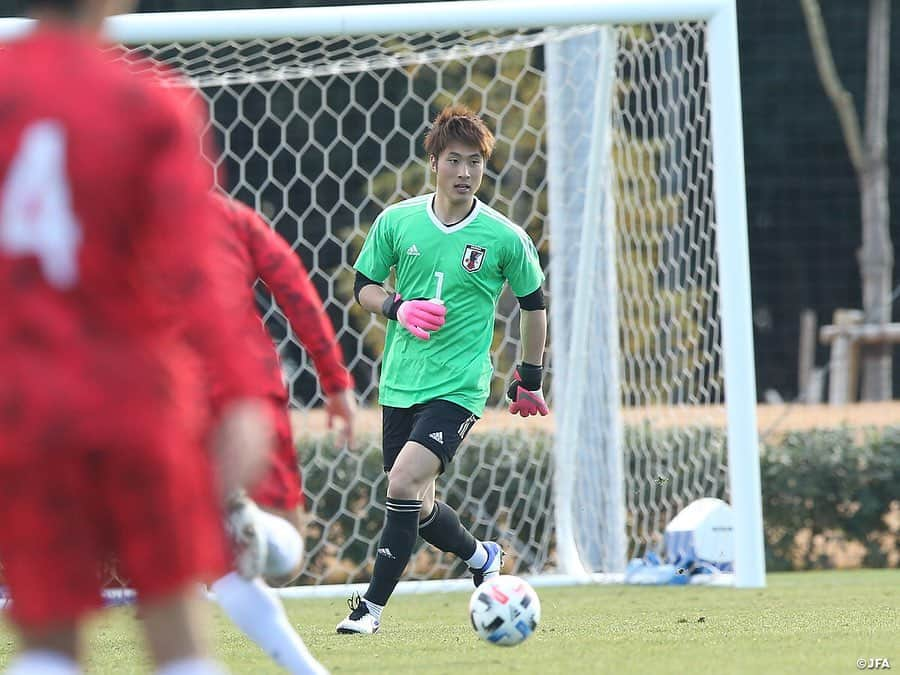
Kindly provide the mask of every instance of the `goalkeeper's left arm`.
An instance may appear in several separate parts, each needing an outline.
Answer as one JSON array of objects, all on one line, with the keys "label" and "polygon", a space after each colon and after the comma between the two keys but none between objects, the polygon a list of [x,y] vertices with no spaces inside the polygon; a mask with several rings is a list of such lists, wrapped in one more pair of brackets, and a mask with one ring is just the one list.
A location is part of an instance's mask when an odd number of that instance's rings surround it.
[{"label": "goalkeeper's left arm", "polygon": [[516,368],[513,379],[507,391],[507,396],[510,401],[509,412],[526,417],[533,415],[547,415],[549,410],[542,393],[542,364],[547,332],[547,316],[542,293],[539,289],[530,295],[519,298],[521,311],[520,324],[522,347],[522,361]]}]

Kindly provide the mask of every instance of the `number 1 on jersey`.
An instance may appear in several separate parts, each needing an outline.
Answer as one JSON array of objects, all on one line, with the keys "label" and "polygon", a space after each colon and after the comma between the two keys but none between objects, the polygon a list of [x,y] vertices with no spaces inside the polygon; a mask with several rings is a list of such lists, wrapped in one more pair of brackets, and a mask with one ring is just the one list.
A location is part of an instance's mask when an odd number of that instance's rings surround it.
[{"label": "number 1 on jersey", "polygon": [[433,274],[436,278],[436,289],[435,294],[432,300],[438,301],[442,301],[442,291],[444,280],[444,272],[437,271]]}]

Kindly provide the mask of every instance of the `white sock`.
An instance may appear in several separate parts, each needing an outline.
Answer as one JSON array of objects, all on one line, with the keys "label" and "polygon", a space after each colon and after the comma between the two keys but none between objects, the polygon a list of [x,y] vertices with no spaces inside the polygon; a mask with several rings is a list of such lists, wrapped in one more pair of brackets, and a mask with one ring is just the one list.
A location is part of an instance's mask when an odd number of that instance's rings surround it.
[{"label": "white sock", "polygon": [[287,575],[299,565],[303,553],[304,545],[303,539],[291,523],[283,518],[261,510],[258,519],[258,523],[265,533],[268,546],[265,570],[265,577],[283,577]]},{"label": "white sock", "polygon": [[384,605],[379,605],[367,600],[363,599],[368,608],[369,612],[376,620],[380,622],[381,616],[384,609]]},{"label": "white sock", "polygon": [[170,662],[157,669],[157,675],[227,675],[227,671],[214,661],[206,658],[194,658],[192,659],[184,659]]},{"label": "white sock", "polygon": [[477,542],[476,550],[472,556],[464,562],[470,567],[477,570],[481,569],[487,563],[488,557],[487,551],[482,542]]},{"label": "white sock", "polygon": [[78,675],[82,672],[76,662],[67,656],[58,652],[47,650],[30,650],[21,653],[13,659],[8,668],[4,671],[5,675],[33,675],[37,673],[44,675]]},{"label": "white sock", "polygon": [[311,654],[290,623],[282,605],[271,589],[259,579],[247,580],[233,572],[212,583],[212,588],[216,600],[235,625],[266,652],[276,663],[294,675],[323,675],[328,672]]}]

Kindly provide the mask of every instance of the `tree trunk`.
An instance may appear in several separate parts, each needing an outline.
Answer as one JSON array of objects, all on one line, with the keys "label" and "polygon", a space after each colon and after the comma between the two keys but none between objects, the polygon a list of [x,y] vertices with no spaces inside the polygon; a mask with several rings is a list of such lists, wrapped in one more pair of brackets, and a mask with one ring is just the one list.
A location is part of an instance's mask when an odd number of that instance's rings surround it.
[{"label": "tree trunk", "polygon": [[[866,323],[889,323],[891,319],[891,291],[893,272],[893,249],[889,231],[890,213],[888,193],[889,172],[887,161],[887,118],[889,87],[890,0],[870,0],[867,70],[864,158],[859,177],[862,224],[862,246],[858,253],[862,285],[863,305]],[[862,377],[861,400],[890,400],[892,396],[892,344],[864,346],[862,350]]]}]

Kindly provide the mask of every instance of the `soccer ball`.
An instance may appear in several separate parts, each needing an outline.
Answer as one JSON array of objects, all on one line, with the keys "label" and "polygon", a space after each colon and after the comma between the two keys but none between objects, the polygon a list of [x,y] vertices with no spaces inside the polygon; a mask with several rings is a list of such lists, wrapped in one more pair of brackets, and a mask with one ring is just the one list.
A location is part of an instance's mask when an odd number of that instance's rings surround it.
[{"label": "soccer ball", "polygon": [[469,613],[472,626],[480,638],[494,645],[509,646],[519,645],[533,633],[540,621],[541,609],[539,598],[533,588],[521,578],[511,575],[498,575],[487,580],[474,591],[469,601]]}]

